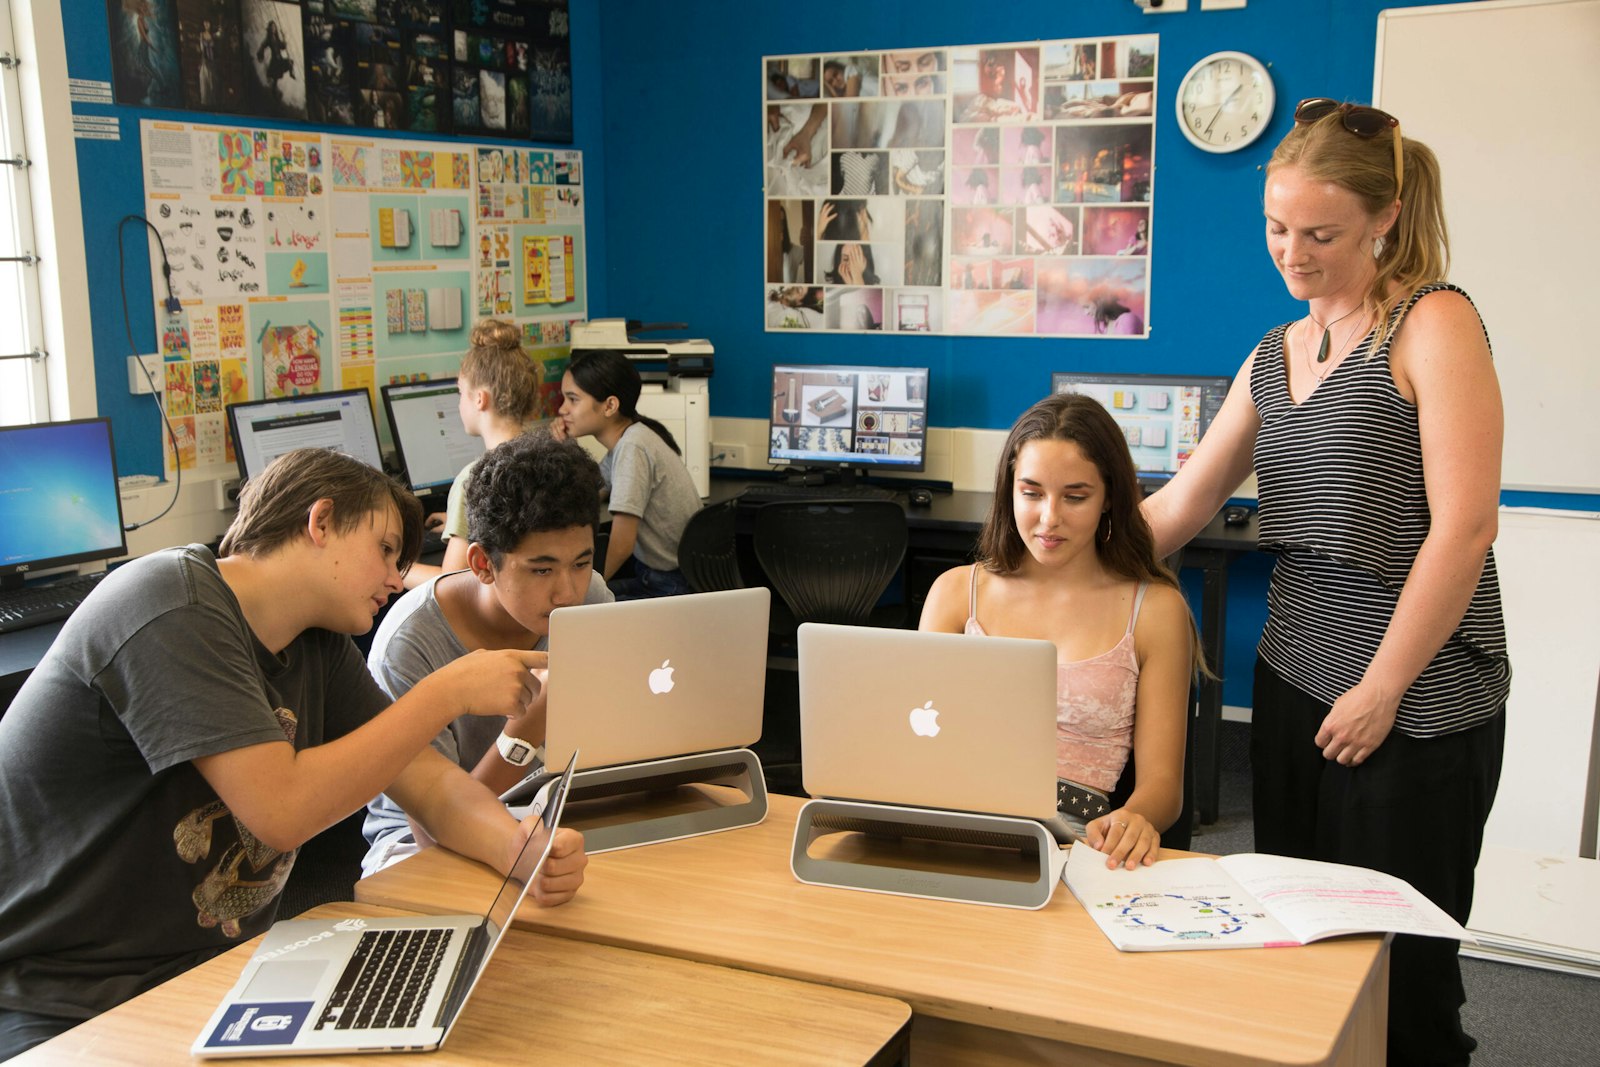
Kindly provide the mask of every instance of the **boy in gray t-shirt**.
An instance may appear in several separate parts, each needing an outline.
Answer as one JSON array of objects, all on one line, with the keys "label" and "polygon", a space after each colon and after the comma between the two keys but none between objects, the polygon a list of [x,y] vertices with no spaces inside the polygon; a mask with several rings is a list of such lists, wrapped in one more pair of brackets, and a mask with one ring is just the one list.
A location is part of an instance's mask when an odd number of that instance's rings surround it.
[{"label": "boy in gray t-shirt", "polygon": [[[375,637],[367,664],[382,689],[397,700],[433,672],[479,649],[545,649],[551,611],[566,604],[611,602],[612,596],[593,564],[600,480],[597,464],[574,442],[555,442],[546,432],[532,431],[493,448],[480,459],[464,496],[468,532],[467,569],[445,574],[407,593],[389,610]],[[543,756],[545,702],[542,687],[525,712],[503,721],[463,714],[433,738],[433,747],[499,794],[525,776]],[[386,794],[370,802],[364,830],[371,847],[362,867],[367,875],[425,846],[427,838],[416,833],[400,804]]]},{"label": "boy in gray t-shirt", "polygon": [[[421,514],[414,496],[380,472],[332,451],[305,448],[282,456],[247,484],[218,557],[200,545],[170,549],[132,561],[109,575],[69,621],[0,721],[0,1061],[32,1046],[264,931],[276,918],[277,900],[300,845],[386,788],[446,845],[500,869],[508,870],[528,833],[489,792],[426,745],[440,727],[466,713],[503,719],[523,714],[535,695],[528,670],[546,659],[532,652],[481,653],[458,661],[393,702],[372,682],[348,636],[368,629],[420,546]],[[543,904],[566,901],[583,879],[582,836],[561,830],[534,891]]]}]

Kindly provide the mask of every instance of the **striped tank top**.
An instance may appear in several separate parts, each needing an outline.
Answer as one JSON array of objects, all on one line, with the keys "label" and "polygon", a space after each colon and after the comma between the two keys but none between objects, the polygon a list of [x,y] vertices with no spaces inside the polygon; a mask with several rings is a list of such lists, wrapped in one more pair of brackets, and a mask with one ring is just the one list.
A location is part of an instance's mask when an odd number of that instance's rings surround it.
[{"label": "striped tank top", "polygon": [[[1297,406],[1290,398],[1285,361],[1286,324],[1270,331],[1260,344],[1251,369],[1251,395],[1261,422],[1253,456],[1259,487],[1259,545],[1277,558],[1268,593],[1268,617],[1259,647],[1259,655],[1285,679],[1313,698],[1330,704],[1359,682],[1387,629],[1404,584],[1430,527],[1417,410],[1397,390],[1389,365],[1390,348],[1400,324],[1373,354],[1374,331]],[[1466,612],[1451,637],[1401,698],[1394,728],[1411,737],[1425,738],[1467,729],[1493,717],[1502,708],[1509,690],[1510,670],[1495,562],[1491,549]],[[1392,314],[1399,317],[1427,293],[1457,287],[1438,284],[1421,288]]]}]

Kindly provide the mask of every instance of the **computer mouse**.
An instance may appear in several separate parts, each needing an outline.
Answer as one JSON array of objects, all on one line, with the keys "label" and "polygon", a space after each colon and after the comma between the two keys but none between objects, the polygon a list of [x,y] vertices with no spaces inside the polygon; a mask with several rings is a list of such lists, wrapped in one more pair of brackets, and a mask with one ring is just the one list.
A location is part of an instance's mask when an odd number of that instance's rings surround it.
[{"label": "computer mouse", "polygon": [[1224,526],[1240,526],[1245,525],[1250,521],[1251,511],[1247,506],[1234,505],[1225,508],[1223,512]]},{"label": "computer mouse", "polygon": [[932,505],[933,497],[931,490],[921,487],[915,487],[908,492],[908,502],[911,506],[920,507],[927,507]]}]

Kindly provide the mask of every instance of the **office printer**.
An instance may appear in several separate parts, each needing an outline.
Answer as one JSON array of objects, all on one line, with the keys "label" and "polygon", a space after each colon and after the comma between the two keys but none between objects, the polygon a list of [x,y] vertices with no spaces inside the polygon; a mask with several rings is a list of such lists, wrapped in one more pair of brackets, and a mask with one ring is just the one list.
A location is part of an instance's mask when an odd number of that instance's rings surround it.
[{"label": "office printer", "polygon": [[631,334],[655,330],[685,328],[681,323],[647,324],[621,319],[603,319],[572,324],[571,349],[573,357],[590,350],[614,350],[633,360],[644,384],[637,408],[639,413],[662,422],[678,442],[698,493],[703,497],[709,496],[710,441],[709,378],[713,371],[713,346],[705,339],[674,340],[640,339]]}]

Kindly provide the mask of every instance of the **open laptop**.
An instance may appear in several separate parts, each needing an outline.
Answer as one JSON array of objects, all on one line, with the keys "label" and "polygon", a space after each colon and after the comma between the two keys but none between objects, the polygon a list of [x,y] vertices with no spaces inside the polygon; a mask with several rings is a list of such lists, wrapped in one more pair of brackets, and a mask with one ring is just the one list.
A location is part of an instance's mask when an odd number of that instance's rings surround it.
[{"label": "open laptop", "polygon": [[538,823],[486,914],[323,921],[291,920],[276,923],[190,1050],[197,1056],[250,1056],[434,1050],[443,1044],[549,853],[577,760],[574,752],[546,795]]},{"label": "open laptop", "polygon": [[813,797],[1012,816],[1052,822],[1056,815],[1056,730],[1057,650],[1052,642],[810,623],[798,630],[800,712],[804,787]]},{"label": "open laptop", "polygon": [[581,747],[588,769],[750,746],[761,736],[771,591],[757,588],[559,608],[551,614],[548,648],[551,666],[547,713],[546,762],[555,767]]}]

